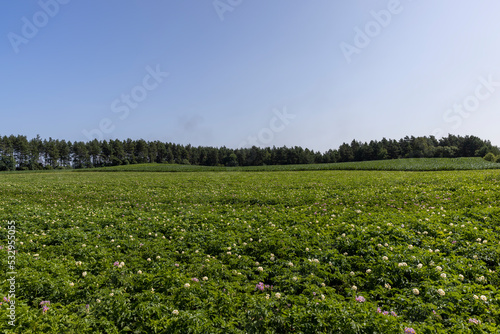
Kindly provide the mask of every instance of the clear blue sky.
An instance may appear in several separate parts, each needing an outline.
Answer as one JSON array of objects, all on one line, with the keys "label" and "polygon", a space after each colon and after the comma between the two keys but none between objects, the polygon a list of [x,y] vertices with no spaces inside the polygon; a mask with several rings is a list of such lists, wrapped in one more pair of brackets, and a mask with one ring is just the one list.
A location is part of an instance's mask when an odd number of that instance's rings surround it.
[{"label": "clear blue sky", "polygon": [[64,0],[18,1],[4,1],[0,15],[0,77],[0,133],[86,141],[92,134],[104,138],[160,140],[184,144],[234,147],[254,143],[260,146],[300,146],[323,151],[354,139],[363,141],[435,134],[439,137],[449,134],[476,135],[500,146],[500,2],[492,0],[466,1],[376,1],[222,0],[218,1],[86,0]]}]

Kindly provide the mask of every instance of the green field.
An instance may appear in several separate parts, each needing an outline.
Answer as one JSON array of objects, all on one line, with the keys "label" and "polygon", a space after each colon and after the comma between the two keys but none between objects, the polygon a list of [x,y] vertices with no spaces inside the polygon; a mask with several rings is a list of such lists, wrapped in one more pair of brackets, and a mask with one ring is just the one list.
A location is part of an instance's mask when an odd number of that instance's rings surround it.
[{"label": "green field", "polygon": [[[68,171],[39,173],[23,172],[0,174],[0,262],[5,269],[0,273],[0,298],[9,297],[9,261],[14,261],[16,289],[15,327],[8,324],[8,300],[1,305],[0,330],[6,333],[404,333],[412,328],[417,333],[500,333],[500,246],[500,170],[414,172],[394,171],[269,171],[283,167],[265,166],[258,172],[219,169],[215,172],[179,173],[160,173],[146,172],[149,167],[154,171],[194,170],[203,167],[160,165],[131,165],[110,168],[106,170],[138,169],[134,172],[112,173],[92,173]],[[493,167],[480,159],[458,159],[453,166],[476,166]],[[398,169],[418,170],[418,161],[387,161]],[[453,160],[434,161],[436,169],[445,169]],[[12,241],[17,252],[13,259],[7,242]],[[363,169],[375,168],[380,162],[366,162]]]},{"label": "green field", "polygon": [[451,170],[470,170],[493,169],[500,169],[500,164],[487,161],[481,158],[413,158],[409,159],[383,160],[322,164],[282,165],[231,167],[221,167],[199,166],[168,164],[147,164],[127,165],[90,169],[83,169],[77,171],[120,171],[155,172],[187,172],[210,171],[302,171],[325,170],[371,170],[404,171],[428,171]]}]

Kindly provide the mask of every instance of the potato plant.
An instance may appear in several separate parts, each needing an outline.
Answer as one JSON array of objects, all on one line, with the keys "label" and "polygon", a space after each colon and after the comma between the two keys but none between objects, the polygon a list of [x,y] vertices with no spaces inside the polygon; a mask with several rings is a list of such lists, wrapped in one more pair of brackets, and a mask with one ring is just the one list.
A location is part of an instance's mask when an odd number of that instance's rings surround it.
[{"label": "potato plant", "polygon": [[66,172],[6,174],[0,176],[0,262],[5,269],[9,259],[9,222],[15,221],[16,281],[16,314],[15,327],[8,324],[8,268],[0,272],[0,329],[7,333],[498,333],[500,329],[499,279],[500,251],[500,172],[496,170],[478,171],[407,172],[371,171],[317,171],[149,173],[144,172],[100,173],[70,173]]}]

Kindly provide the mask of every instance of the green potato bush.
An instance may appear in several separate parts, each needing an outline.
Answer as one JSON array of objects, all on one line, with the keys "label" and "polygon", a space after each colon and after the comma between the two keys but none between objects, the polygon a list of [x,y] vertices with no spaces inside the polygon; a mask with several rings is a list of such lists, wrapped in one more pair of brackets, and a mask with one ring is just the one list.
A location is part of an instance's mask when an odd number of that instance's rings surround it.
[{"label": "green potato bush", "polygon": [[[0,178],[0,262],[6,266],[8,259],[8,221],[16,221],[16,326],[8,325],[6,300],[0,306],[0,329],[7,333],[403,333],[498,333],[500,317],[499,290],[500,238],[499,171],[419,172],[359,171],[150,173],[144,172],[104,173],[70,173],[66,172],[5,174]],[[0,273],[0,298],[8,297],[7,270]]]}]

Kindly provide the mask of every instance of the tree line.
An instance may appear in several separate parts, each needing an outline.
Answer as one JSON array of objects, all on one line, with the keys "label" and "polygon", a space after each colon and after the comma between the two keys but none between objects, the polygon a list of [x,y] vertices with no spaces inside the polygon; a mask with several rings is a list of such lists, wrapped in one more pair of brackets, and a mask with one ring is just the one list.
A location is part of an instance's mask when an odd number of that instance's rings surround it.
[{"label": "tree line", "polygon": [[271,147],[261,148],[257,147],[233,149],[225,147],[213,147],[182,145],[168,142],[137,140],[94,140],[86,142],[51,139],[42,139],[38,136],[31,139],[21,135],[0,136],[0,170],[32,170],[62,168],[89,168],[144,163],[169,163],[214,166],[246,166],[327,163],[408,158],[435,157],[483,157],[490,152],[495,156],[500,155],[500,150],[489,141],[473,136],[457,136],[452,134],[438,140],[434,136],[424,137],[407,136],[398,140],[384,138],[379,141],[362,142],[354,140],[350,143],[344,143],[337,149],[331,149],[323,153],[299,147]]}]

